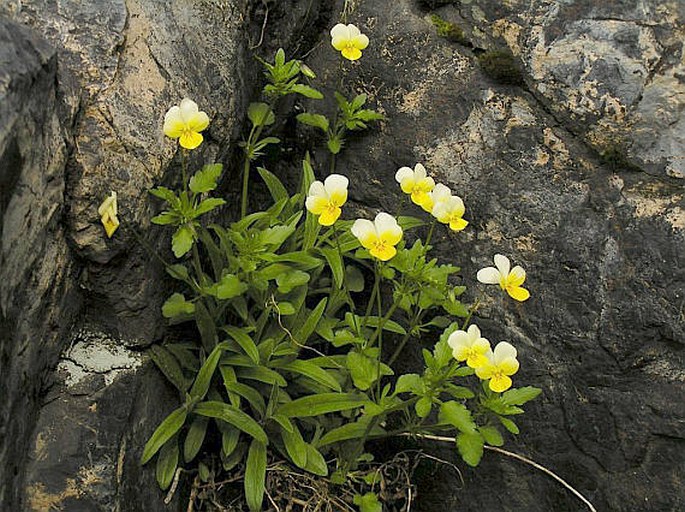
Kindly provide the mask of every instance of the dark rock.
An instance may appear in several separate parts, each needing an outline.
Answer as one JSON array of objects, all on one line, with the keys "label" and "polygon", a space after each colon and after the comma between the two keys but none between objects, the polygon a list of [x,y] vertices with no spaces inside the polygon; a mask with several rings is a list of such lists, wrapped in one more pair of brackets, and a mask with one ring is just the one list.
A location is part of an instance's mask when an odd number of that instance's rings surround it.
[{"label": "dark rock", "polygon": [[64,128],[60,117],[56,86],[57,62],[55,51],[33,31],[0,17],[0,224],[2,231],[0,254],[0,404],[0,503],[9,510],[16,506],[29,438],[34,422],[36,408],[41,402],[40,392],[46,374],[60,350],[61,341],[79,304],[74,265],[69,253],[62,221],[64,204],[65,179],[64,168],[67,157]]}]

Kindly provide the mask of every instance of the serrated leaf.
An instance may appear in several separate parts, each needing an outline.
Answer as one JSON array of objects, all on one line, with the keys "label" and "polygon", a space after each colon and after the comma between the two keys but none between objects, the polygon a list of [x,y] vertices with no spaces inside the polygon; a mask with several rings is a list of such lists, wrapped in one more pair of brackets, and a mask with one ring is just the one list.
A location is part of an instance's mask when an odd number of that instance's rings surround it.
[{"label": "serrated leaf", "polygon": [[205,193],[214,190],[217,186],[217,181],[221,174],[224,165],[218,163],[206,165],[192,176],[189,181],[189,187],[192,192],[197,193]]},{"label": "serrated leaf", "polygon": [[322,393],[308,396],[307,396],[288,402],[279,406],[277,412],[287,417],[310,417],[335,412],[357,408],[365,404],[368,400],[366,396],[348,393]]},{"label": "serrated leaf", "polygon": [[205,417],[196,417],[191,424],[186,435],[183,447],[184,457],[185,462],[191,462],[197,455],[204,441],[208,424],[208,419]]},{"label": "serrated leaf", "polygon": [[382,504],[380,503],[376,494],[372,492],[369,492],[363,495],[356,494],[353,499],[354,504],[359,506],[359,512],[382,512]]},{"label": "serrated leaf", "polygon": [[500,421],[505,428],[511,433],[515,435],[518,435],[520,431],[518,427],[515,422],[506,417],[498,416],[499,421]]},{"label": "serrated leaf", "polygon": [[191,217],[195,218],[216,208],[225,204],[226,202],[225,200],[218,198],[207,198],[199,203],[199,204],[193,211]]},{"label": "serrated leaf", "polygon": [[252,418],[241,410],[227,404],[216,401],[208,401],[197,404],[193,410],[193,412],[200,415],[219,419],[230,424],[263,443],[268,445],[268,439],[265,433],[259,424]]},{"label": "serrated leaf", "polygon": [[141,459],[141,464],[146,464],[170,438],[174,436],[180,429],[184,425],[187,414],[186,408],[182,406],[167,416],[157,428],[145,445]]},{"label": "serrated leaf", "polygon": [[422,386],[422,382],[421,377],[417,374],[402,374],[397,380],[394,393],[397,394],[411,391],[416,393],[420,390]]},{"label": "serrated leaf", "polygon": [[182,294],[178,293],[174,293],[167,300],[162,307],[162,313],[165,318],[173,318],[184,315],[192,315],[195,311],[195,304],[188,302]]},{"label": "serrated leaf", "polygon": [[179,453],[178,444],[175,438],[165,444],[162,448],[156,466],[156,479],[161,490],[165,490],[169,488],[173,479],[178,463]]},{"label": "serrated leaf", "polygon": [[186,225],[179,226],[175,233],[172,236],[172,250],[175,256],[179,258],[186,254],[192,247],[194,239],[194,234],[193,230],[189,225],[185,224]]},{"label": "serrated leaf", "polygon": [[511,389],[502,394],[502,401],[507,405],[514,405],[516,406],[524,404],[540,395],[542,391],[540,388],[529,386],[521,388]]},{"label": "serrated leaf", "polygon": [[455,427],[462,432],[468,433],[472,433],[476,431],[476,425],[472,418],[471,413],[467,407],[460,403],[449,401],[441,404],[439,416],[441,422],[447,423]]},{"label": "serrated leaf", "polygon": [[250,445],[246,462],[244,482],[245,495],[246,501],[251,512],[260,512],[262,508],[263,497],[265,490],[266,467],[267,461],[266,444],[254,439]]},{"label": "serrated leaf", "polygon": [[477,466],[482,457],[484,448],[484,440],[481,434],[475,431],[472,433],[461,432],[457,435],[456,442],[458,450],[464,461],[469,465],[473,467]]},{"label": "serrated leaf", "polygon": [[275,116],[268,104],[259,102],[251,103],[248,107],[248,117],[252,124],[257,127],[262,126],[267,126],[273,124],[275,121]]},{"label": "serrated leaf", "polygon": [[342,148],[343,142],[338,136],[334,136],[327,140],[327,148],[332,154],[336,155],[340,152]]}]

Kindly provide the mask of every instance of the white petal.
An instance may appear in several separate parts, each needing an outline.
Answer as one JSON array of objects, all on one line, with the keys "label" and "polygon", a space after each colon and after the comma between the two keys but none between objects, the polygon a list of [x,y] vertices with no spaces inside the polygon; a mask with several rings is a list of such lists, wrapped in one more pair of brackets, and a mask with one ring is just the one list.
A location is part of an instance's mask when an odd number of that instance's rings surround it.
[{"label": "white petal", "polygon": [[478,271],[477,276],[477,280],[482,283],[489,284],[499,284],[501,276],[499,270],[493,267],[487,267]]},{"label": "white petal", "polygon": [[324,184],[327,193],[330,195],[337,191],[346,192],[348,187],[349,182],[348,178],[342,175],[338,174],[331,174],[325,179]]},{"label": "white petal", "polygon": [[181,115],[184,121],[185,122],[189,122],[198,112],[198,105],[193,101],[188,98],[184,98],[180,103],[180,107]]},{"label": "white petal", "polygon": [[507,342],[499,342],[494,350],[494,355],[493,359],[495,362],[499,362],[507,358],[516,358],[517,354],[516,348]]},{"label": "white petal", "polygon": [[510,260],[505,256],[499,254],[495,254],[494,259],[495,265],[504,277],[508,276],[510,269]]},{"label": "white petal", "polygon": [[371,234],[376,234],[374,223],[367,219],[357,219],[351,227],[351,231],[354,236],[361,240],[367,237]]},{"label": "white petal", "polygon": [[413,177],[414,173],[414,172],[411,168],[407,167],[401,167],[396,173],[395,178],[398,183],[402,183],[403,180],[409,177]]},{"label": "white petal", "polygon": [[511,274],[518,278],[522,278],[525,279],[526,275],[526,273],[524,269],[520,266],[515,266],[512,270],[511,268],[510,274]]},{"label": "white petal", "polygon": [[328,195],[324,185],[322,182],[317,180],[311,183],[308,193],[309,196],[316,197],[328,197]]},{"label": "white petal", "polygon": [[177,106],[173,106],[166,112],[164,120],[165,124],[172,122],[184,122],[182,117],[180,108]]},{"label": "white petal", "polygon": [[462,346],[467,347],[470,345],[468,339],[469,341],[469,336],[466,331],[458,330],[452,333],[448,338],[447,342],[449,346],[453,349]]},{"label": "white petal", "polygon": [[417,181],[424,179],[427,175],[425,168],[421,163],[417,163],[415,166],[414,171],[414,176]]},{"label": "white petal", "polygon": [[342,23],[338,23],[331,29],[330,34],[332,38],[348,38],[349,34],[348,27]]},{"label": "white petal", "polygon": [[396,220],[393,216],[385,212],[381,212],[376,215],[374,222],[376,231],[378,234],[388,231],[397,232],[398,229],[401,234],[401,229]]},{"label": "white petal", "polygon": [[352,39],[360,35],[362,33],[361,32],[358,27],[357,27],[353,24],[349,24],[347,25],[348,33],[348,39]]},{"label": "white petal", "polygon": [[444,184],[439,183],[435,185],[435,186],[432,192],[432,198],[435,204],[448,200],[451,196],[451,190]]},{"label": "white petal", "polygon": [[467,330],[471,344],[475,342],[477,339],[481,337],[481,332],[479,328],[474,324],[471,324]]}]

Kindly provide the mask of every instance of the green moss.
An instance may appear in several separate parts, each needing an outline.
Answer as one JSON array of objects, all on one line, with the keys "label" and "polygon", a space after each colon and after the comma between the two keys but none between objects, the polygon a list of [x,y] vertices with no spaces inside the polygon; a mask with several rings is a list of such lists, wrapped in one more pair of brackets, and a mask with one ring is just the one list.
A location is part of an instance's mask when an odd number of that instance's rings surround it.
[{"label": "green moss", "polygon": [[437,35],[446,39],[451,42],[457,43],[468,46],[469,42],[464,33],[463,30],[454,23],[448,21],[433,13],[430,18],[433,25],[436,27]]},{"label": "green moss", "polygon": [[514,57],[510,52],[502,50],[490,50],[482,53],[477,57],[482,70],[488,76],[499,83],[515,85],[520,85],[524,82],[522,73]]}]

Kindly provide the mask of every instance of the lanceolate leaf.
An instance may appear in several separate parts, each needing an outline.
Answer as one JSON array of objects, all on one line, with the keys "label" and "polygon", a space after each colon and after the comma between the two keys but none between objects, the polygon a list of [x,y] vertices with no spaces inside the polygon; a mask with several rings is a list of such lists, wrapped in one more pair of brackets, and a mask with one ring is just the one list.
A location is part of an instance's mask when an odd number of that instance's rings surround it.
[{"label": "lanceolate leaf", "polygon": [[307,464],[307,444],[303,439],[298,427],[294,427],[292,433],[284,429],[281,429],[281,435],[287,452],[293,463],[300,468],[305,469]]},{"label": "lanceolate leaf", "polygon": [[168,441],[162,448],[156,466],[156,478],[159,485],[162,490],[166,490],[171,484],[178,464],[179,452],[177,439],[175,437]]},{"label": "lanceolate leaf", "polygon": [[[322,447],[331,444],[352,439],[361,439],[367,431],[368,427],[368,421],[359,421],[355,423],[347,423],[328,432],[323,436],[320,439],[316,444],[318,447]],[[386,432],[379,426],[376,426],[367,433],[370,435],[381,435]]]},{"label": "lanceolate leaf", "polygon": [[248,334],[243,330],[237,327],[231,326],[226,326],[222,329],[234,340],[235,340],[255,364],[259,364],[259,352],[254,342]]},{"label": "lanceolate leaf", "polygon": [[183,447],[184,451],[184,460],[188,462],[192,461],[196,456],[200,449],[204,441],[209,420],[205,417],[196,417],[188,430]]},{"label": "lanceolate leaf", "polygon": [[266,465],[267,461],[266,444],[258,441],[254,439],[251,444],[248,453],[246,464],[244,484],[246,500],[249,508],[251,512],[260,512],[262,509],[262,503],[265,490]]},{"label": "lanceolate leaf", "polygon": [[186,408],[182,406],[171,413],[157,428],[145,445],[141,459],[141,464],[147,463],[169,439],[177,433],[184,424],[187,416],[187,412]]},{"label": "lanceolate leaf", "polygon": [[265,168],[259,167],[258,171],[267,186],[271,195],[275,202],[285,199],[289,198],[289,195],[279,178]]},{"label": "lanceolate leaf", "polygon": [[268,444],[268,439],[265,433],[259,424],[248,415],[236,408],[227,404],[216,401],[210,401],[197,404],[192,412],[197,414],[222,420],[232,425],[265,444]]},{"label": "lanceolate leaf", "polygon": [[317,305],[313,311],[309,314],[306,321],[297,329],[293,331],[293,338],[301,345],[305,345],[308,339],[315,330],[318,323],[324,311],[328,299],[325,296]]},{"label": "lanceolate leaf", "polygon": [[306,360],[295,360],[291,362],[280,366],[281,369],[293,372],[307,377],[335,391],[341,391],[340,385],[336,379],[328,372],[317,365]]},{"label": "lanceolate leaf", "polygon": [[202,366],[190,391],[190,397],[202,399],[206,395],[216,368],[221,356],[222,351],[221,347],[216,347],[210,354]]},{"label": "lanceolate leaf", "polygon": [[157,345],[151,345],[149,353],[152,359],[158,367],[172,384],[181,392],[185,392],[188,386],[188,383],[176,358],[171,353],[161,346]]},{"label": "lanceolate leaf", "polygon": [[365,404],[368,400],[366,396],[348,393],[323,393],[319,394],[306,396],[284,404],[280,406],[277,412],[288,417],[309,417],[334,412],[352,409],[359,407]]}]

